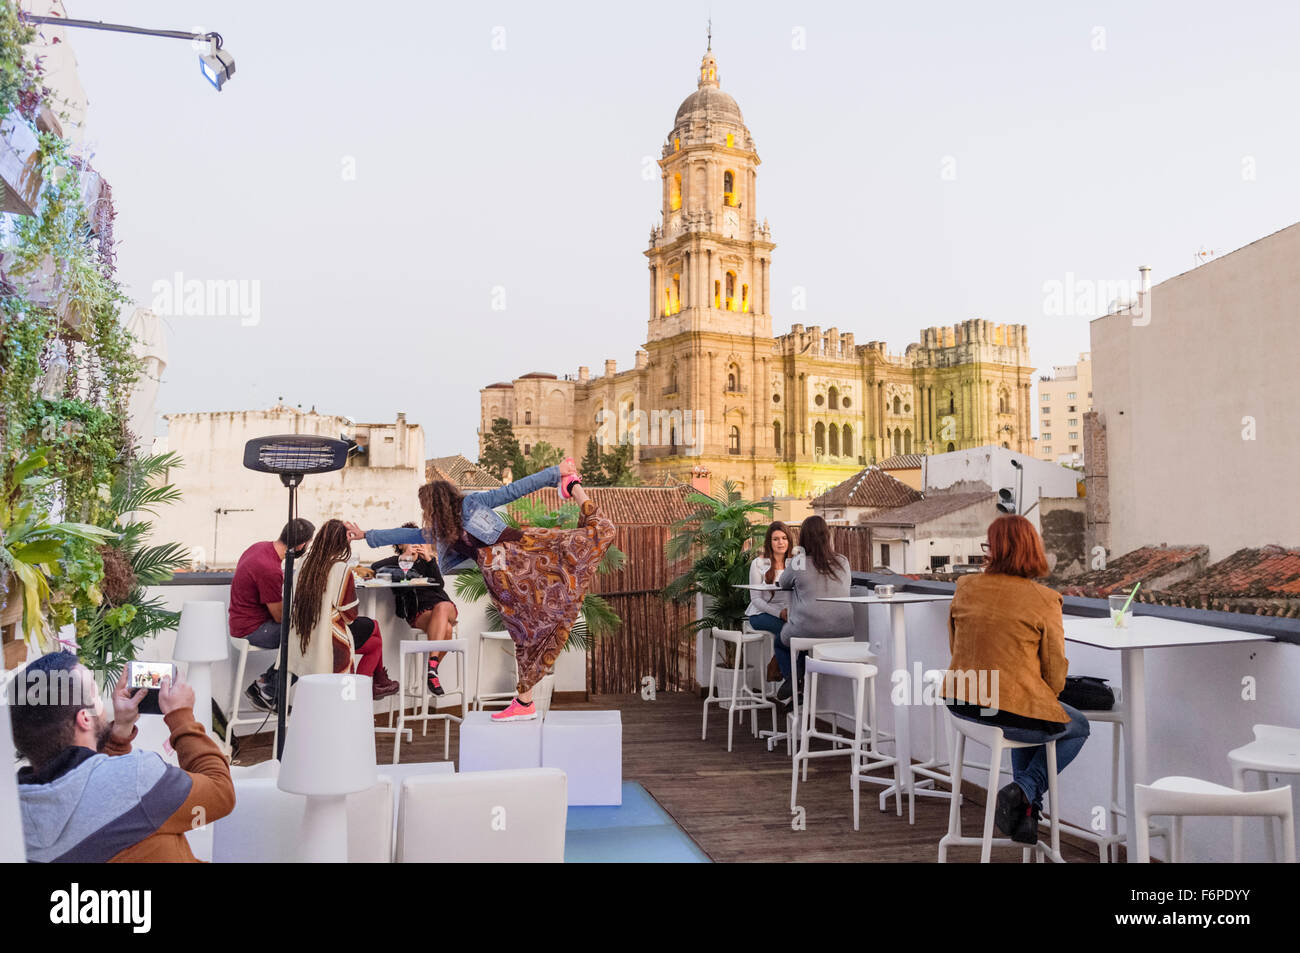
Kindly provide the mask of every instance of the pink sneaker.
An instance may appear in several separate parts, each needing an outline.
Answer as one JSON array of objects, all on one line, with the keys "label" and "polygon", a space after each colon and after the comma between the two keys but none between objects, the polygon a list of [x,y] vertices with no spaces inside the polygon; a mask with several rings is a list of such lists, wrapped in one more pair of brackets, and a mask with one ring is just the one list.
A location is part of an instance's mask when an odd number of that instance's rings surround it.
[{"label": "pink sneaker", "polygon": [[496,722],[503,722],[529,720],[535,719],[537,715],[534,703],[523,704],[516,696],[507,708],[491,715],[492,720]]}]

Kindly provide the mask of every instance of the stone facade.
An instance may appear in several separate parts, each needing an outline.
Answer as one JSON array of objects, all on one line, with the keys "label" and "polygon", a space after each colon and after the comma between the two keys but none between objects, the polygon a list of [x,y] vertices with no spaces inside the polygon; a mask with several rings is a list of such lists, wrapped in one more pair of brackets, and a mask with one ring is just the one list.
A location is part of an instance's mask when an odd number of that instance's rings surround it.
[{"label": "stone facade", "polygon": [[749,497],[801,497],[826,491],[870,464],[896,454],[942,452],[992,444],[1031,453],[1032,374],[1025,327],[974,320],[926,330],[902,355],[890,354],[883,342],[856,343],[852,332],[795,323],[787,334],[773,335],[771,304],[772,230],[756,213],[758,152],[735,100],[720,89],[716,60],[709,51],[701,63],[696,90],[681,104],[661,152],[662,220],[649,237],[649,317],[647,338],[632,367],[620,371],[612,359],[598,378],[582,366],[575,377],[533,372],[481,390],[480,449],[495,417],[507,417],[525,451],[544,440],[580,459],[591,435],[603,443],[634,442],[637,472],[646,483],[687,482],[695,466],[707,467],[716,485],[729,478]]}]

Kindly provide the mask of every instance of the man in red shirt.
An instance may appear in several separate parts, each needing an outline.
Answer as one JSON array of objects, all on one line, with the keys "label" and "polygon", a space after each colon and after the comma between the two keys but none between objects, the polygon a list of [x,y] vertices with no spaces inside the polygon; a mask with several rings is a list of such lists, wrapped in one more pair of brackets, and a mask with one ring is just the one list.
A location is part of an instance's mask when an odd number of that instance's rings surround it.
[{"label": "man in red shirt", "polygon": [[[315,531],[313,524],[304,518],[296,518],[285,525],[277,541],[254,543],[240,556],[232,582],[228,614],[230,635],[237,638],[246,638],[253,647],[268,649],[279,649],[283,608],[282,601],[284,580],[282,563],[288,550],[293,549],[296,559],[303,555]],[[246,694],[255,707],[268,712],[275,712],[275,664],[247,688]]]}]

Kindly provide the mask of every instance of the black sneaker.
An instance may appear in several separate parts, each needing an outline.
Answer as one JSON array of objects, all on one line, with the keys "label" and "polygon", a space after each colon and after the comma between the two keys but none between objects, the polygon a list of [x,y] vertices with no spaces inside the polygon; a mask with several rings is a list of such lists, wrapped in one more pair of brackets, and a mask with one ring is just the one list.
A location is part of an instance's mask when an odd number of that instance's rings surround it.
[{"label": "black sneaker", "polygon": [[1041,808],[1033,804],[1029,813],[1022,820],[1019,826],[1011,835],[1011,839],[1016,842],[1028,845],[1035,845],[1038,841],[1038,834],[1041,818]]},{"label": "black sneaker", "polygon": [[788,701],[792,698],[793,690],[790,679],[784,679],[778,688],[776,696],[777,700],[784,702]]},{"label": "black sneaker", "polygon": [[245,693],[254,708],[266,712],[273,713],[277,710],[274,697],[267,693],[259,681],[254,681],[248,688]]},{"label": "black sneaker", "polygon": [[[1020,786],[1013,780],[998,791],[995,812],[995,823],[999,831],[1005,835],[1019,841],[1017,835],[1025,825],[1026,817],[1032,817],[1032,807]],[[1034,829],[1036,840],[1036,825]]]}]

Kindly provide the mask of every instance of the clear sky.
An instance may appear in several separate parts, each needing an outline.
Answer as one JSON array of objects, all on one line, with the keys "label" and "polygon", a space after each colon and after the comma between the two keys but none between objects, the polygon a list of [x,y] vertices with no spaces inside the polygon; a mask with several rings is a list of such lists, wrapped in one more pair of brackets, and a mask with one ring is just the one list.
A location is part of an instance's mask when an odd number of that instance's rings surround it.
[{"label": "clear sky", "polygon": [[[1147,263],[1156,283],[1190,268],[1202,249],[1222,254],[1300,220],[1299,7],[1275,3],[911,3],[725,2],[593,3],[253,2],[249,0],[68,0],[69,15],[162,28],[219,30],[237,63],[236,75],[219,95],[202,78],[186,41],[72,31],[89,105],[87,139],[116,196],[120,278],[147,307],[161,279],[256,281],[261,317],[173,315],[158,412],[252,409],[284,401],[365,420],[390,421],[399,410],[424,426],[429,454],[477,453],[478,388],[537,369],[562,374],[612,358],[628,368],[647,331],[647,232],[659,221],[660,181],[642,172],[661,147],[680,101],[694,90],[710,12],[722,87],[737,99],[760,152],[758,211],[773,227],[773,326],[780,334],[795,322],[837,327],[902,352],[923,327],[976,318],[1028,325],[1032,360],[1044,372],[1088,349],[1088,314],[1048,313],[1045,282],[1128,281]],[[806,288],[807,311],[792,311],[793,288]],[[505,289],[505,311],[492,310],[496,287]]]}]

